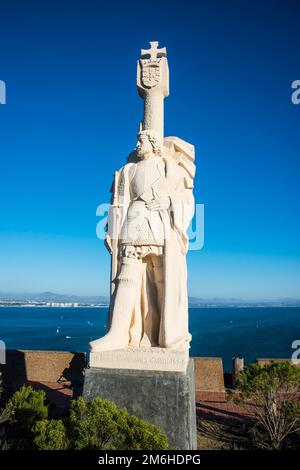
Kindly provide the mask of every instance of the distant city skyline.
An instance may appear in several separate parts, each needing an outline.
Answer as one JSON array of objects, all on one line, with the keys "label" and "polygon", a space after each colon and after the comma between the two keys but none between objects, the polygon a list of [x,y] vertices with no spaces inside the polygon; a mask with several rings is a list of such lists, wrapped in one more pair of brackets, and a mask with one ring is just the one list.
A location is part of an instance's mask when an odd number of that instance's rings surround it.
[{"label": "distant city skyline", "polygon": [[0,79],[6,83],[6,105],[0,106],[1,166],[0,207],[0,292],[58,292],[71,295],[109,295],[110,258],[96,232],[98,204],[108,202],[114,168],[121,167],[136,144],[136,133],[142,114],[142,103],[135,86],[136,63],[141,48],[147,48],[150,40],[158,40],[162,47],[167,47],[170,70],[170,96],[166,101],[164,134],[177,136],[195,144],[197,169],[195,184],[196,202],[205,204],[205,242],[203,250],[188,253],[189,281],[189,296],[205,298],[238,298],[252,300],[290,298],[299,298],[300,260],[300,185],[299,133],[300,107],[291,102],[292,83],[299,78],[299,28],[300,4],[293,1],[242,2],[235,0],[161,2],[153,0],[150,8],[159,14],[147,16],[148,6],[136,1],[111,3],[77,0],[69,4],[52,0],[24,2],[14,0],[1,4],[0,41],[2,47]]}]

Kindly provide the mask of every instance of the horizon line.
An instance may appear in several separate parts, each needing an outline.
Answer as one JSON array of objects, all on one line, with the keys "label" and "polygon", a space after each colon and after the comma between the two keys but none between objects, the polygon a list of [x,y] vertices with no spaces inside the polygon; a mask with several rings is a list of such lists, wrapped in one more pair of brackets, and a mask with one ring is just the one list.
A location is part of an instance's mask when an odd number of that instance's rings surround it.
[{"label": "horizon line", "polygon": [[[229,296],[231,297],[213,296],[209,297],[193,295],[188,295],[189,299],[193,299],[201,301],[209,302],[216,301],[224,301],[228,302],[232,301],[239,302],[246,302],[250,303],[257,302],[295,302],[300,302],[300,298],[294,297],[287,297],[265,298],[253,298],[235,297]],[[8,291],[4,292],[0,291],[0,296],[12,296],[16,295],[19,296],[24,295],[24,296],[28,295],[32,296],[37,295],[44,295],[48,294],[64,297],[62,296],[71,297],[80,297],[84,298],[93,297],[99,298],[104,297],[109,299],[109,294],[77,294],[61,293],[50,291],[44,291],[36,292],[38,291],[28,292],[16,292]]]}]

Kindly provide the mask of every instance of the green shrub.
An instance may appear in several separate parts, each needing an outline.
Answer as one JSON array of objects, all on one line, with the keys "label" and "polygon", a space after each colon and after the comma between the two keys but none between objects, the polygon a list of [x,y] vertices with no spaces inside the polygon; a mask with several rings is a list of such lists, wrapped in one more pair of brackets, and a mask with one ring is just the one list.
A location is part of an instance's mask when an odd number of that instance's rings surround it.
[{"label": "green shrub", "polygon": [[48,420],[48,408],[45,402],[46,392],[34,390],[30,387],[23,386],[19,391],[15,392],[7,404],[2,416],[4,421],[8,421],[8,433],[9,439],[0,439],[0,448],[6,448],[9,441],[13,448],[22,449],[37,448],[41,450],[64,450],[68,449],[87,450],[158,450],[168,449],[168,442],[166,437],[159,428],[136,417],[129,415],[126,409],[120,409],[113,402],[97,397],[89,401],[85,401],[82,396],[71,402],[70,416],[64,420]]},{"label": "green shrub", "polygon": [[30,431],[35,422],[39,420],[47,419],[48,415],[48,407],[45,403],[46,395],[43,390],[33,390],[31,386],[24,386],[17,390],[9,401],[6,408],[13,416],[13,421],[23,430]]},{"label": "green shrub", "polygon": [[280,449],[287,446],[291,436],[300,432],[300,370],[290,363],[286,362],[279,363],[274,363],[262,367],[256,363],[246,367],[244,371],[240,373],[237,385],[241,393],[241,398],[245,406],[249,405],[249,413],[252,418],[254,425],[250,431],[250,434],[254,443],[257,447],[273,449]]},{"label": "green shrub", "polygon": [[36,447],[41,450],[66,450],[70,448],[70,443],[67,434],[66,428],[62,420],[56,420],[53,419],[49,420],[43,420],[39,421],[34,425],[32,430],[35,436],[33,442]]},{"label": "green shrub", "polygon": [[151,450],[168,449],[168,442],[166,436],[163,435],[159,428],[142,420],[128,414],[127,410],[118,408],[115,404],[107,400],[97,397],[89,401],[85,401],[81,396],[76,400],[74,400],[71,406],[70,423],[70,430],[75,449],[120,450]]},{"label": "green shrub", "polygon": [[3,450],[9,450],[11,447],[9,442],[7,438],[6,437],[5,432],[3,427],[1,427],[0,430],[0,451]]},{"label": "green shrub", "polygon": [[74,447],[77,449],[111,449],[117,434],[117,407],[113,403],[98,397],[86,402],[82,396],[72,402],[70,416],[70,426],[71,432],[74,442]]},{"label": "green shrub", "polygon": [[124,409],[119,411],[118,422],[118,448],[129,450],[161,450],[168,449],[168,442],[167,438],[158,427],[136,417],[128,414],[127,410]]}]

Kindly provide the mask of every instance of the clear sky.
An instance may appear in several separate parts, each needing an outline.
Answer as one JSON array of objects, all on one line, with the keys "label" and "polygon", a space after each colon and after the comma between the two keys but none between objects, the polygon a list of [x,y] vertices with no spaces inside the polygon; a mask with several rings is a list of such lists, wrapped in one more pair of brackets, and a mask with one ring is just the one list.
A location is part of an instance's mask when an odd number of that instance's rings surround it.
[{"label": "clear sky", "polygon": [[0,78],[7,84],[7,104],[0,107],[0,292],[38,292],[47,290],[73,294],[107,294],[109,289],[109,256],[96,236],[96,207],[108,199],[113,172],[124,164],[126,156],[136,144],[136,131],[142,115],[142,101],[136,92],[136,62],[141,48],[148,48],[148,40],[159,40],[161,46],[167,46],[170,71],[170,96],[165,103],[165,135],[178,135],[196,146],[197,171],[195,193],[197,202],[205,204],[205,245],[201,251],[193,251],[188,254],[190,295],[204,297],[236,297],[249,299],[299,297],[300,264],[299,157],[300,106],[291,103],[291,83],[300,77],[299,1],[237,0],[133,1],[59,0],[0,0]]}]

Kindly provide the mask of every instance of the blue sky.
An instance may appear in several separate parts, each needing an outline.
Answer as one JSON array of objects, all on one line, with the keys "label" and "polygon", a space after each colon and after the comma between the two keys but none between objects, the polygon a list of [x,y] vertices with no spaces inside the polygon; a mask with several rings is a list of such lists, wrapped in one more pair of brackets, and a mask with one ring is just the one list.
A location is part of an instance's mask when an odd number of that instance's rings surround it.
[{"label": "blue sky", "polygon": [[96,234],[96,207],[107,200],[113,172],[124,164],[127,154],[135,147],[138,123],[142,116],[142,102],[136,91],[136,62],[141,48],[147,48],[149,40],[159,40],[161,46],[167,46],[170,71],[170,96],[165,103],[165,135],[178,135],[196,146],[197,171],[195,193],[197,203],[205,203],[205,247],[200,251],[191,251],[188,256],[190,295],[205,297],[239,297],[252,299],[290,297],[299,297],[300,262],[299,159],[300,106],[291,103],[291,82],[300,78],[299,31],[300,4],[296,1],[202,0],[168,1],[136,2],[77,0],[70,2],[0,0],[0,78],[7,84],[7,104],[0,107],[0,291],[19,292],[51,291],[79,294],[107,294],[109,289],[109,257]]}]

